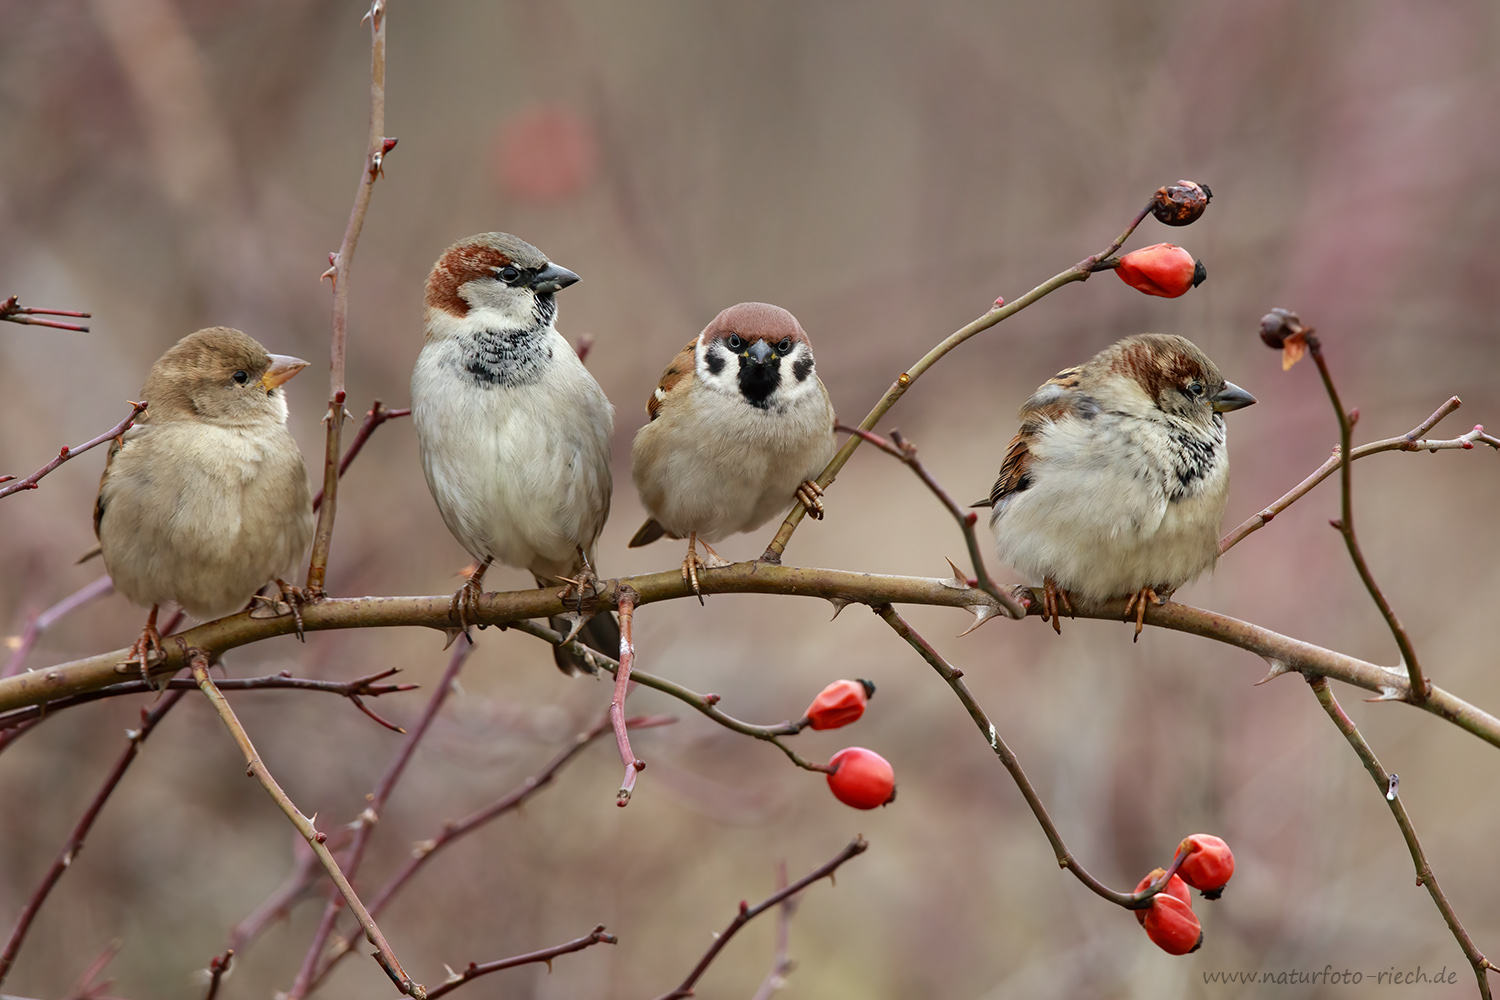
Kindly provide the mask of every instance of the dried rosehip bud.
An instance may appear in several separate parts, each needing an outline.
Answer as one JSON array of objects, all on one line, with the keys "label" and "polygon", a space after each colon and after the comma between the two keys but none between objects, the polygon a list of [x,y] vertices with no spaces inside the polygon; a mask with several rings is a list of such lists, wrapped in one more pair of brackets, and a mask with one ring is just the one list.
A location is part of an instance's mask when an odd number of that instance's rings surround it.
[{"label": "dried rosehip bud", "polygon": [[1276,306],[1262,318],[1260,324],[1260,337],[1267,346],[1276,349],[1282,348],[1287,337],[1305,332],[1305,328],[1296,313]]},{"label": "dried rosehip bud", "polygon": [[[1178,875],[1174,874],[1158,895],[1165,894],[1171,895],[1186,903],[1191,907],[1191,898],[1188,886]],[[1140,892],[1166,872],[1163,868],[1156,868],[1139,882],[1135,888],[1134,892]],[[1147,909],[1136,909],[1135,912],[1138,922],[1144,924]]]},{"label": "dried rosehip bud", "polygon": [[1225,841],[1213,835],[1195,834],[1184,839],[1177,849],[1179,853],[1188,852],[1188,856],[1180,867],[1179,872],[1186,883],[1202,891],[1205,898],[1218,899],[1234,871],[1234,860],[1231,850]]},{"label": "dried rosehip bud", "polygon": [[1157,220],[1169,226],[1185,226],[1197,220],[1204,212],[1212,196],[1211,190],[1206,186],[1184,179],[1172,185],[1163,186],[1153,195],[1152,212]]},{"label": "dried rosehip bud", "polygon": [[1142,922],[1148,936],[1160,948],[1172,955],[1185,955],[1197,950],[1202,944],[1203,936],[1200,922],[1189,905],[1175,896],[1163,892],[1155,896]]},{"label": "dried rosehip bud", "polygon": [[869,697],[873,696],[875,689],[873,682],[864,679],[854,680],[840,680],[828,685],[812,702],[805,714],[813,730],[835,729],[855,722],[862,716]]},{"label": "dried rosehip bud", "polygon": [[828,762],[833,771],[828,776],[828,784],[834,795],[844,804],[861,809],[871,809],[888,804],[896,798],[893,767],[879,754],[861,747],[849,747],[836,753]]},{"label": "dried rosehip bud", "polygon": [[1131,252],[1120,257],[1116,273],[1125,283],[1145,294],[1166,297],[1178,297],[1199,284],[1207,277],[1201,261],[1195,261],[1187,251],[1172,244],[1162,243]]}]

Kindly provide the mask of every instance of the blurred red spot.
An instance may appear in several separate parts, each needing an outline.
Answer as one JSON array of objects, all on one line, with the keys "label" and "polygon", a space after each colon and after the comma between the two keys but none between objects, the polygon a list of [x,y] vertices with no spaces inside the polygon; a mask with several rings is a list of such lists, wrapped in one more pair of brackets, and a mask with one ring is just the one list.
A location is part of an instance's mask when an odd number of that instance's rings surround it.
[{"label": "blurred red spot", "polygon": [[505,120],[497,130],[494,161],[497,182],[505,193],[523,201],[538,202],[555,202],[575,196],[591,181],[597,164],[597,146],[592,125],[575,111],[560,105],[538,104]]}]

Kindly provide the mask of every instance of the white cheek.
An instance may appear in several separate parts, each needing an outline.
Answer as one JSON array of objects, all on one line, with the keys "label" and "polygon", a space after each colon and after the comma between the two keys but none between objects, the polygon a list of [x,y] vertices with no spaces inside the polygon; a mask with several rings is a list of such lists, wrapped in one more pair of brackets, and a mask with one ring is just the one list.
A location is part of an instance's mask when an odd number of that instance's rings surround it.
[{"label": "white cheek", "polygon": [[[738,379],[739,365],[738,358],[721,344],[705,345],[700,338],[700,342],[695,352],[697,373],[700,380],[705,386],[716,391],[738,396],[740,392]],[[716,373],[710,364],[710,355],[715,360],[720,362],[719,369]]]},{"label": "white cheek", "polygon": [[464,283],[458,290],[460,297],[471,306],[467,319],[492,329],[514,329],[532,326],[534,321],[535,295],[531,290],[514,288],[493,280],[475,280]]}]

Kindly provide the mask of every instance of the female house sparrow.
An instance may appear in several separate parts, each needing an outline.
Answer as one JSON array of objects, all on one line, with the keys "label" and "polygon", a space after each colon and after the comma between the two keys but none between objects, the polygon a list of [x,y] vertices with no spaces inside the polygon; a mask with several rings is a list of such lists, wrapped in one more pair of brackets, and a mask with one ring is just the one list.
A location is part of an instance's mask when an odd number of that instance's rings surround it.
[{"label": "female house sparrow", "polygon": [[238,330],[215,326],[189,335],[168,350],[152,367],[142,392],[150,407],[110,448],[95,508],[94,524],[104,561],[117,589],[135,603],[152,606],[146,625],[131,654],[146,669],[148,648],[161,649],[155,623],[160,605],[174,601],[198,619],[213,619],[242,609],[263,585],[289,572],[305,554],[315,527],[303,456],[286,428],[288,411],[281,385],[308,364],[300,359],[267,353],[260,343]]},{"label": "female house sparrow", "polygon": [[[650,421],[637,433],[632,450],[632,475],[650,517],[630,542],[631,547],[643,546],[663,536],[690,539],[682,569],[684,577],[698,592],[697,567],[727,565],[708,545],[733,533],[753,530],[799,501],[815,519],[823,517],[822,492],[814,480],[834,452],[834,413],[826,390],[815,373],[810,341],[795,317],[785,309],[762,303],[740,303],[721,312],[668,366],[647,406]],[[701,539],[711,561],[699,560],[695,545]]]},{"label": "female house sparrow", "polygon": [[1026,577],[1044,579],[1044,615],[1060,633],[1058,600],[1070,611],[1069,592],[1096,601],[1130,594],[1140,635],[1146,599],[1158,604],[1216,562],[1218,533],[1228,494],[1228,458],[1222,413],[1256,403],[1254,396],[1224,379],[1212,361],[1187,339],[1174,335],[1144,334],[1120,340],[1080,367],[1063,370],[1038,389],[1020,409],[1021,429],[1011,443],[989,499],[975,506],[992,506],[991,524],[1000,558]]},{"label": "female house sparrow", "polygon": [[[457,242],[444,251],[428,275],[425,296],[426,339],[413,372],[411,384],[413,418],[427,483],[448,529],[481,565],[454,597],[451,615],[466,629],[486,570],[492,560],[531,571],[540,587],[555,579],[578,581],[590,577],[594,546],[609,513],[612,484],[609,442],[613,425],[612,405],[554,324],[556,292],[579,280],[577,274],[551,263],[537,248],[507,233],[485,233]],[[614,656],[618,651],[618,626],[609,613],[594,616],[581,630],[585,644]],[[590,669],[582,660],[558,646],[555,654],[559,668],[570,674]]]}]

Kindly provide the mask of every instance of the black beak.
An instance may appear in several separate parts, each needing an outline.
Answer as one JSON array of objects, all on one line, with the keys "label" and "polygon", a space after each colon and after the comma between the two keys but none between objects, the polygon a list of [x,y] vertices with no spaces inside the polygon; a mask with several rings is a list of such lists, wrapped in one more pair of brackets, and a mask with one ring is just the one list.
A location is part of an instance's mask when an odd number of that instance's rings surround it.
[{"label": "black beak", "polygon": [[1222,413],[1252,405],[1257,402],[1256,398],[1248,392],[1230,382],[1226,382],[1223,387],[1211,399],[1212,406],[1215,411]]},{"label": "black beak", "polygon": [[770,346],[763,340],[756,340],[751,344],[746,352],[753,362],[759,365],[766,365],[774,353]]},{"label": "black beak", "polygon": [[580,280],[576,273],[551,263],[549,263],[534,275],[529,285],[537,294],[545,294],[555,292]]}]

